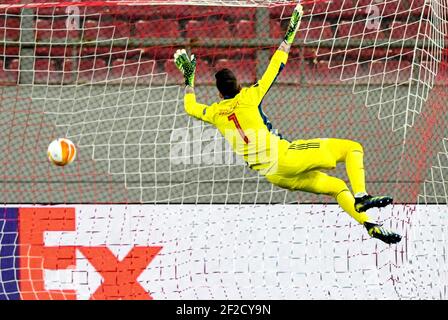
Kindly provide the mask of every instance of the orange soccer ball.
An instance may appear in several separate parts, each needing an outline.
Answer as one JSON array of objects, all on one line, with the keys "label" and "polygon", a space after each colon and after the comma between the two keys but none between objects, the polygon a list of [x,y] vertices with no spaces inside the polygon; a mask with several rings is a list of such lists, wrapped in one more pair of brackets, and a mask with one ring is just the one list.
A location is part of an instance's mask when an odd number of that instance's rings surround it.
[{"label": "orange soccer ball", "polygon": [[64,138],[60,138],[51,142],[48,148],[47,154],[50,162],[58,166],[64,166],[69,164],[73,162],[76,156],[76,148],[73,142],[68,139]]}]

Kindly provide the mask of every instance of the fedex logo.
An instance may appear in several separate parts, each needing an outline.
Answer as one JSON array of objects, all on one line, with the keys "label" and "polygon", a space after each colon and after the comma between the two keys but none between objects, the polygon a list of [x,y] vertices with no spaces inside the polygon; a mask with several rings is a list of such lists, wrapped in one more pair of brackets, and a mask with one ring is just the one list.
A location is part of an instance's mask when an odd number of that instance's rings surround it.
[{"label": "fedex logo", "polygon": [[[80,294],[77,287],[74,283],[84,282],[89,288],[90,299],[152,299],[151,294],[138,281],[139,276],[145,271],[161,250],[161,246],[128,245],[128,252],[119,258],[107,244],[93,245],[86,245],[76,238],[77,225],[75,208],[49,207],[26,207],[22,208],[0,208],[0,300],[5,299],[78,299]],[[93,268],[100,277],[95,281],[90,279],[92,272],[78,270],[80,264],[88,264],[89,268]],[[54,233],[59,234],[60,243],[46,244],[46,239]],[[85,292],[82,298],[87,298]],[[78,277],[75,282],[74,275]],[[67,245],[67,241],[73,244]],[[69,241],[70,237],[75,238]]]}]

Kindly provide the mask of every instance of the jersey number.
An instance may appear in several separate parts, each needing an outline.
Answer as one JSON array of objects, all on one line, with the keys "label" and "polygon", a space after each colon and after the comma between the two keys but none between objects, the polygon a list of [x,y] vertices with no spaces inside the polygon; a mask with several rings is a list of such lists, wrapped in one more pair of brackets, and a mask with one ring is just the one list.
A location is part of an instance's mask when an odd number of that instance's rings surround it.
[{"label": "jersey number", "polygon": [[235,114],[236,113],[232,113],[232,114],[228,116],[228,120],[231,121],[233,121],[241,136],[245,143],[247,144],[249,143],[249,139],[248,138],[245,134],[239,123],[239,122]]}]

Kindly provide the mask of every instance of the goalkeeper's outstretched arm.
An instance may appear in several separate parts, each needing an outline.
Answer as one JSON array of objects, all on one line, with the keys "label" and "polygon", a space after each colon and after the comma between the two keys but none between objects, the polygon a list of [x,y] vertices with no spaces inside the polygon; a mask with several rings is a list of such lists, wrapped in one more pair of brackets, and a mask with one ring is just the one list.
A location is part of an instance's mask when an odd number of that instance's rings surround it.
[{"label": "goalkeeper's outstretched arm", "polygon": [[196,102],[194,87],[195,73],[197,61],[194,55],[188,56],[186,50],[182,49],[183,50],[177,50],[174,56],[174,61],[179,70],[183,73],[186,85],[185,92],[184,105],[186,113],[196,118],[207,121],[204,117],[204,111],[207,105],[201,104]]},{"label": "goalkeeper's outstretched arm", "polygon": [[294,10],[292,14],[288,29],[282,42],[275,53],[271,59],[270,63],[262,77],[251,89],[251,90],[256,92],[257,99],[259,104],[264,97],[283,68],[286,64],[291,46],[294,40],[302,18],[303,14],[303,6],[299,3]]},{"label": "goalkeeper's outstretched arm", "polygon": [[295,38],[298,29],[300,25],[303,14],[303,9],[302,4],[298,3],[293,12],[290,21],[287,32],[286,33],[283,41],[278,50],[283,51],[284,51],[289,54],[289,50]]},{"label": "goalkeeper's outstretched arm", "polygon": [[[294,10],[292,14],[288,29],[283,40],[278,49],[272,58],[268,67],[261,79],[255,85],[250,88],[254,93],[254,95],[258,101],[254,101],[257,106],[259,104],[271,86],[286,63],[290,49],[295,37],[303,15],[303,6],[299,3]],[[200,104],[196,102],[194,87],[196,64],[196,59],[194,55],[188,56],[186,50],[182,49],[183,50],[177,50],[174,56],[174,61],[178,69],[183,73],[186,87],[185,90],[185,97],[184,101],[185,105],[185,111],[190,115],[205,121],[207,121],[205,114],[206,105]]]}]

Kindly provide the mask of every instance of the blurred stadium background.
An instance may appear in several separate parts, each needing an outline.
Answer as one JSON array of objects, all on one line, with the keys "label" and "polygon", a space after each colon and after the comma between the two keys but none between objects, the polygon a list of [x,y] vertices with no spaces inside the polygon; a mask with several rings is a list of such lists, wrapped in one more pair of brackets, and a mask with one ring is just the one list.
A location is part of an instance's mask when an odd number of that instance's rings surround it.
[{"label": "blurred stadium background", "polygon": [[[246,86],[254,83],[263,73],[271,56],[283,37],[293,6],[288,1],[191,1],[202,5],[174,5],[169,1],[136,1],[139,5],[108,5],[91,2],[48,4],[43,1],[27,1],[28,5],[20,6],[21,1],[3,1],[0,7],[0,159],[2,166],[0,181],[0,199],[3,204],[206,204],[226,205],[298,204],[331,205],[331,198],[302,193],[291,193],[272,186],[240,162],[210,163],[196,160],[214,153],[218,159],[230,159],[232,154],[223,147],[222,140],[210,127],[188,118],[183,111],[183,81],[171,58],[177,48],[185,48],[198,57],[196,84],[198,101],[211,104],[217,99],[213,73],[223,67],[232,68]],[[420,0],[346,0],[311,2],[305,6],[305,15],[287,66],[263,102],[265,112],[274,126],[288,139],[323,137],[349,138],[364,144],[368,189],[372,194],[393,194],[396,204],[405,204],[402,214],[392,213],[394,222],[406,236],[416,204],[447,204],[448,148],[447,104],[448,64],[447,2],[443,0],[424,1]],[[78,147],[78,159],[70,166],[62,169],[51,166],[45,157],[48,144],[56,137],[69,137]],[[423,236],[422,244],[440,248],[446,248],[443,231]],[[172,155],[173,144],[189,143],[191,155]],[[376,247],[369,247],[365,254],[371,256],[382,251]],[[336,176],[345,177],[344,167],[335,170]],[[339,227],[351,229],[350,223],[344,219]],[[345,243],[351,251],[355,240],[349,238]],[[407,241],[397,252],[407,252]]]}]

